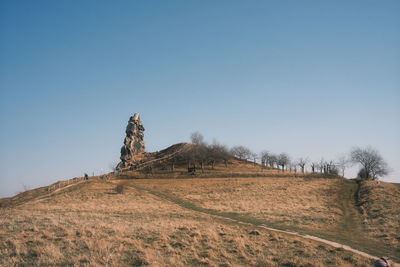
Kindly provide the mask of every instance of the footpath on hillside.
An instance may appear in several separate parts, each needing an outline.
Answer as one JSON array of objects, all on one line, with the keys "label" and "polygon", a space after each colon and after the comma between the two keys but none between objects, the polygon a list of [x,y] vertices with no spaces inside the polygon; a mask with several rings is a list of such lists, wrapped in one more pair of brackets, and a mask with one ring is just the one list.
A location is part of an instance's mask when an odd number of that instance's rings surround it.
[{"label": "footpath on hillside", "polygon": [[[222,212],[210,209],[206,209],[198,206],[190,202],[177,197],[169,193],[146,189],[136,185],[126,185],[141,191],[149,193],[163,199],[174,203],[186,209],[214,216],[241,224],[248,224],[272,231],[278,232],[307,239],[314,240],[334,247],[343,249],[363,256],[367,258],[374,259],[378,258],[382,256],[392,255],[390,249],[380,246],[376,241],[366,238],[366,234],[362,228],[361,218],[358,212],[356,205],[355,194],[357,190],[357,184],[351,181],[347,181],[343,183],[342,191],[343,199],[342,197],[339,204],[343,214],[343,219],[337,228],[334,233],[327,234],[327,235],[311,233],[306,231],[291,231],[291,229],[286,229],[278,225],[248,216],[235,213]],[[399,261],[398,257],[392,257],[392,260]],[[394,266],[400,266],[397,262]]]},{"label": "footpath on hillside", "polygon": [[[368,238],[362,223],[362,219],[356,205],[356,200],[355,196],[359,186],[354,181],[343,181],[343,185],[341,188],[341,197],[338,204],[343,214],[343,220],[333,232],[327,234],[308,232],[302,229],[296,230],[285,228],[280,225],[248,216],[235,213],[221,212],[215,210],[202,208],[190,202],[177,197],[167,192],[146,189],[136,185],[130,184],[126,186],[132,187],[140,191],[146,192],[168,201],[172,202],[186,209],[218,217],[218,218],[241,224],[248,224],[270,230],[321,242],[337,248],[341,248],[361,255],[368,258],[374,259],[381,256],[391,256],[392,259],[400,263],[400,255],[396,255],[393,248],[385,247],[377,241]],[[6,207],[17,206],[32,200],[36,201],[50,196],[56,194],[76,189],[86,183],[80,179],[72,183],[68,183],[53,190],[48,190],[42,187],[40,191],[34,190],[27,195],[19,196],[12,198],[3,205]],[[115,184],[115,181],[106,181],[104,182]],[[400,266],[398,263],[394,266]]]}]

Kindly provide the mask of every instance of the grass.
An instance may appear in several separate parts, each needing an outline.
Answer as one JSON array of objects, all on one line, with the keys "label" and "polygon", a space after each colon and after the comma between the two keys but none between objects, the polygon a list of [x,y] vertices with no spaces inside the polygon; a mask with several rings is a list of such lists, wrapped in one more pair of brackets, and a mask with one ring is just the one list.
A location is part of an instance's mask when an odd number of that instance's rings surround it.
[{"label": "grass", "polygon": [[[204,179],[179,179],[169,180],[161,179],[131,180],[127,183],[146,190],[156,195],[182,205],[187,208],[194,210],[247,222],[257,225],[264,224],[279,229],[293,231],[317,236],[330,240],[349,245],[360,250],[379,256],[389,256],[395,260],[399,260],[398,246],[385,242],[385,235],[371,235],[370,230],[363,222],[361,215],[357,209],[355,195],[358,185],[353,181],[343,179],[307,178],[270,178],[226,178]],[[398,225],[396,221],[397,217],[392,214],[398,212],[396,208],[387,206],[384,210],[389,209],[392,213],[391,219],[392,227],[392,234],[396,236],[390,240],[398,238]],[[396,206],[396,201],[391,203]]]},{"label": "grass", "polygon": [[[371,262],[361,256],[312,241],[277,233],[247,225],[242,225],[186,208],[152,194],[126,186],[123,194],[117,194],[115,184],[100,180],[91,180],[58,192],[45,194],[14,205],[3,206],[0,210],[0,266],[7,266],[355,266],[370,266]],[[134,180],[145,182],[149,180]],[[123,181],[128,184],[132,181]]]},{"label": "grass", "polygon": [[395,248],[397,255],[400,255],[400,188],[397,184],[369,181],[364,181],[360,183],[359,197],[358,202],[363,214],[364,224],[369,235],[373,238],[381,240],[382,244]]},{"label": "grass", "polygon": [[253,163],[232,159],[227,164],[217,164],[214,169],[207,165],[203,170],[198,169],[195,176],[188,174],[185,164],[175,164],[173,172],[166,161],[148,170],[131,171],[105,177],[95,177],[86,181],[79,178],[58,182],[49,186],[27,191],[14,197],[0,200],[0,266],[224,266],[371,266],[370,260],[359,255],[315,241],[273,231],[260,227],[264,225],[277,229],[293,231],[316,236],[341,243],[377,256],[388,256],[400,262],[399,243],[400,187],[394,184],[369,182],[358,184],[354,181],[332,177],[281,171],[262,167]]},{"label": "grass", "polygon": [[278,220],[281,226],[297,226],[303,229],[321,229],[325,231],[337,227],[342,217],[342,212],[338,204],[340,187],[343,181],[338,179],[315,179],[293,178],[225,178],[205,179],[143,180],[135,180],[129,182],[145,188],[167,193],[206,209],[210,209],[222,212],[249,215],[256,219],[273,222]]}]

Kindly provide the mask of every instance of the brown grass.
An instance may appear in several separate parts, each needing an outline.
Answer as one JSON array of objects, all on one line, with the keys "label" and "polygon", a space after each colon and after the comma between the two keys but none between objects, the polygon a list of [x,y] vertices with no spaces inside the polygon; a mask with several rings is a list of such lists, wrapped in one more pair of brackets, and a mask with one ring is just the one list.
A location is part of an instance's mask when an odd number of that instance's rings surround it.
[{"label": "brown grass", "polygon": [[[370,266],[370,261],[360,256],[315,242],[292,237],[249,226],[232,223],[207,215],[188,210],[150,194],[127,187],[124,194],[116,194],[114,184],[99,180],[92,180],[40,198],[35,198],[16,206],[4,207],[0,209],[0,266],[128,266],[314,266]],[[213,196],[203,191],[198,191],[206,197],[204,203],[209,203]],[[244,203],[240,208],[249,208],[251,212],[256,212]],[[152,185],[148,183],[142,186],[157,186],[158,181]],[[258,186],[250,184],[250,192]],[[172,187],[179,186],[173,182]]]},{"label": "brown grass", "polygon": [[[231,218],[239,218],[244,221],[256,224],[265,224],[275,228],[299,232],[317,236],[351,246],[360,250],[379,256],[389,256],[398,262],[400,258],[398,243],[398,198],[395,202],[393,197],[385,199],[390,202],[379,208],[382,212],[380,216],[385,216],[385,222],[380,229],[373,230],[376,223],[367,228],[363,222],[362,217],[356,205],[356,197],[357,185],[354,181],[338,178],[334,179],[318,178],[297,178],[293,177],[279,178],[275,177],[257,178],[238,178],[178,179],[168,180],[162,179],[130,180],[129,184],[148,190],[155,193],[174,198],[188,207],[192,205],[212,214],[217,212]],[[397,190],[391,193],[398,195]]]},{"label": "brown grass", "polygon": [[[253,162],[236,159],[230,159],[226,165],[222,163],[216,164],[213,169],[211,165],[204,165],[204,169],[201,169],[199,164],[196,165],[196,173],[194,176],[187,172],[187,163],[181,161],[174,164],[174,170],[172,170],[172,162],[166,162],[153,166],[153,168],[146,168],[136,171],[126,171],[117,176],[120,179],[128,179],[137,178],[141,179],[146,178],[164,178],[168,179],[173,178],[212,178],[221,177],[221,178],[244,177],[312,177],[319,174],[314,174],[297,172],[283,171],[276,169],[264,167],[258,164],[254,164]],[[194,167],[192,163],[190,167]]]},{"label": "brown grass", "polygon": [[115,187],[115,189],[116,193],[121,194],[123,194],[124,193],[126,189],[125,190],[125,185],[121,183],[119,184]]},{"label": "brown grass", "polygon": [[381,240],[385,245],[397,248],[398,255],[400,255],[400,186],[395,184],[371,181],[361,181],[359,200],[361,209],[362,209],[368,234],[372,237]]},{"label": "brown grass", "polygon": [[140,180],[130,182],[148,189],[160,190],[169,193],[207,209],[212,209],[224,212],[228,212],[248,214],[255,218],[278,223],[282,225],[298,226],[302,228],[326,230],[337,227],[342,217],[342,212],[337,203],[340,196],[340,186],[343,181],[338,179],[268,178],[217,178],[210,179]]}]

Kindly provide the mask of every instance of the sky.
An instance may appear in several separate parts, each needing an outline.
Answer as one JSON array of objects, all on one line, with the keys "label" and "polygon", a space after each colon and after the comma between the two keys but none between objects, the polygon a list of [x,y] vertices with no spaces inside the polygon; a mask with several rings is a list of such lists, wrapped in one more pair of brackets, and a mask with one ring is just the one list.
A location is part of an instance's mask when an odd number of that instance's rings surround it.
[{"label": "sky", "polygon": [[[301,157],[333,159],[346,154],[355,146],[365,147],[370,146],[378,150],[391,167],[391,174],[381,180],[400,183],[400,15],[400,1],[307,1],[103,1],[99,0],[75,1],[14,1],[2,0],[0,4],[0,197],[11,196],[21,191],[89,173],[106,173],[118,162],[129,117],[138,111],[144,124],[146,151],[157,151],[176,143],[189,141],[191,132],[199,131],[209,143],[214,139],[229,146],[244,145],[256,152],[267,150],[277,153],[286,152],[294,159]],[[350,177],[355,175],[354,169],[345,173]]]}]

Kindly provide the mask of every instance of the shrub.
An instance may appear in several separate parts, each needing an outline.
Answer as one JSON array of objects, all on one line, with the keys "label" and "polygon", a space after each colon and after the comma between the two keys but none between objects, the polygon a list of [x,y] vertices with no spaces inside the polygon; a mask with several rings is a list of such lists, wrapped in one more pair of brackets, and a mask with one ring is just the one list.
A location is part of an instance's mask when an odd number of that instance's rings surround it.
[{"label": "shrub", "polygon": [[367,170],[366,172],[365,168],[361,168],[358,173],[357,176],[358,178],[363,179],[368,179]]},{"label": "shrub", "polygon": [[329,170],[329,174],[337,176],[339,176],[339,170],[336,166],[332,166]]},{"label": "shrub", "polygon": [[121,194],[123,194],[125,190],[125,185],[123,184],[118,184],[115,189],[116,193]]}]

